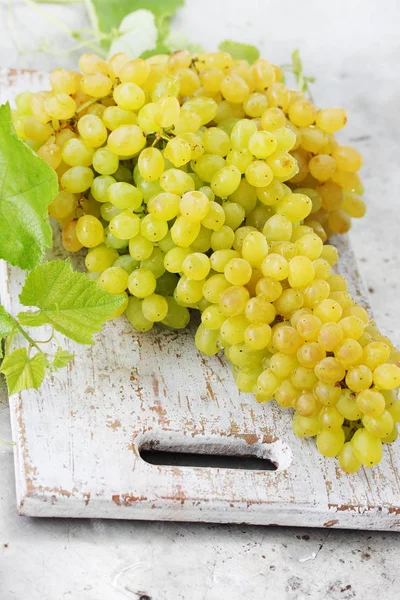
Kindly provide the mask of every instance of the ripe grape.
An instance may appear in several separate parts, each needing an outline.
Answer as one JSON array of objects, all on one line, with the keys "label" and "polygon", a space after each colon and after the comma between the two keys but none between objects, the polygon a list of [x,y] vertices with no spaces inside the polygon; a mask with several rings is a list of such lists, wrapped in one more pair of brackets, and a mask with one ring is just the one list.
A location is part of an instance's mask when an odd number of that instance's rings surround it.
[{"label": "ripe grape", "polygon": [[239,391],[253,392],[260,403],[275,399],[281,408],[294,408],[293,432],[300,437],[316,437],[317,448],[324,457],[338,456],[339,465],[347,474],[378,463],[382,454],[382,442],[392,443],[398,435],[396,423],[400,422],[400,402],[396,397],[400,382],[399,353],[379,331],[365,309],[353,301],[344,278],[332,271],[338,260],[338,250],[327,242],[332,233],[346,233],[353,219],[364,216],[363,188],[358,173],[363,161],[357,149],[339,144],[334,135],[346,124],[347,114],[342,108],[319,108],[300,91],[287,89],[280,69],[261,57],[251,65],[224,52],[196,53],[182,50],[167,56],[133,59],[122,52],[106,60],[88,52],[78,60],[82,74],[58,68],[50,75],[51,91],[17,95],[13,118],[17,134],[56,171],[61,189],[47,210],[61,224],[63,245],[71,253],[85,248],[85,268],[108,292],[126,295],[126,302],[112,317],[124,313],[136,331],[146,333],[157,323],[176,330],[189,325],[189,309],[200,311],[201,321],[194,338],[197,349],[210,356],[222,351],[231,364]]}]

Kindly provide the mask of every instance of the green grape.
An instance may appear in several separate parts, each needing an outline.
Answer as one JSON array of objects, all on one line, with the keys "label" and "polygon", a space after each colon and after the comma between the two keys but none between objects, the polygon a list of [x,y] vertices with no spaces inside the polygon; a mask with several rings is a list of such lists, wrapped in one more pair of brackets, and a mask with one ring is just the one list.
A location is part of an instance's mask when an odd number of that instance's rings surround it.
[{"label": "green grape", "polygon": [[173,297],[166,297],[168,305],[168,312],[166,318],[163,319],[162,324],[169,328],[176,329],[182,329],[186,328],[190,320],[190,314],[187,308],[182,306],[178,305]]},{"label": "green grape", "polygon": [[220,313],[225,320],[220,327],[220,335],[219,339],[222,346],[225,347],[244,342],[245,332],[249,324],[249,323],[245,315],[241,314],[232,316],[228,318],[224,315],[219,306],[218,308]]},{"label": "green grape", "polygon": [[266,131],[257,131],[251,136],[249,140],[248,147],[251,153],[258,159],[264,159],[274,153],[277,147],[277,140],[274,134]]},{"label": "green grape", "polygon": [[116,238],[124,240],[129,240],[134,237],[139,233],[140,229],[140,220],[138,216],[128,210],[124,210],[119,214],[114,217],[110,222],[109,227],[111,232]]},{"label": "green grape", "polygon": [[321,428],[317,415],[313,415],[309,417],[305,417],[295,413],[293,417],[292,425],[293,433],[299,437],[303,438],[316,436],[320,432]]},{"label": "green grape", "polygon": [[193,305],[200,301],[203,295],[202,290],[204,280],[199,280],[189,279],[185,276],[181,276],[176,288],[176,292],[175,296],[176,300],[180,302],[184,305]]},{"label": "green grape", "polygon": [[205,279],[209,273],[211,266],[210,260],[207,255],[202,253],[197,252],[195,253],[187,255],[182,264],[182,271],[186,278],[200,281]]},{"label": "green grape", "polygon": [[204,326],[208,329],[215,330],[220,330],[220,329],[226,321],[226,317],[222,313],[218,305],[212,304],[202,312],[201,317],[201,321]]},{"label": "green grape", "polygon": [[288,282],[292,288],[302,288],[306,287],[313,281],[315,272],[313,265],[310,259],[305,256],[296,256],[289,261],[289,271]]},{"label": "green grape", "polygon": [[245,211],[244,207],[237,203],[227,201],[222,206],[225,217],[224,220],[225,225],[229,227],[234,231],[238,229],[243,222],[245,218]]},{"label": "green grape", "polygon": [[108,106],[103,113],[101,118],[105,126],[111,131],[113,131],[119,127],[124,125],[128,125],[137,124],[137,115],[130,110],[126,110],[118,106]]},{"label": "green grape", "polygon": [[329,429],[324,429],[317,434],[316,442],[318,450],[323,456],[328,457],[333,457],[338,455],[344,446],[345,440],[344,430],[340,427],[337,428]]},{"label": "green grape", "polygon": [[122,212],[121,209],[119,209],[114,206],[111,203],[108,202],[101,204],[100,211],[101,216],[105,221],[109,221],[116,216]]},{"label": "green grape", "polygon": [[111,176],[103,175],[95,177],[91,185],[91,193],[93,198],[99,202],[104,203],[109,201],[108,190],[112,185],[116,183],[116,180]]},{"label": "green grape", "polygon": [[236,251],[241,252],[244,241],[248,234],[256,230],[254,227],[250,226],[244,226],[239,228],[235,231],[235,235],[233,247]]},{"label": "green grape", "polygon": [[297,223],[305,218],[310,214],[312,206],[311,200],[308,196],[301,194],[294,193],[285,196],[276,204],[276,212],[285,216],[293,223]]},{"label": "green grape", "polygon": [[196,331],[195,338],[195,344],[197,348],[205,355],[210,356],[217,354],[220,349],[218,345],[218,332],[207,328],[202,324],[200,324]]},{"label": "green grape", "polygon": [[157,219],[151,214],[147,214],[141,221],[140,231],[142,236],[148,239],[153,242],[156,242],[160,240],[165,237],[168,232],[168,226],[166,222]]},{"label": "green grape", "polygon": [[157,278],[156,293],[165,296],[169,296],[173,295],[175,289],[179,279],[174,273],[165,272]]},{"label": "green grape", "polygon": [[133,125],[121,125],[109,134],[107,143],[110,151],[115,154],[121,156],[130,156],[135,154],[141,150],[146,144],[146,140],[140,127],[132,124]]},{"label": "green grape", "polygon": [[362,415],[362,413],[358,407],[355,395],[349,390],[343,389],[339,399],[336,404],[336,408],[345,419],[352,421],[356,421],[360,419]]},{"label": "green grape", "polygon": [[233,149],[229,151],[226,157],[226,162],[227,166],[235,166],[239,170],[241,174],[245,173],[246,169],[251,163],[253,159],[251,152],[247,149],[243,148],[241,149]]},{"label": "green grape", "polygon": [[156,219],[162,221],[169,221],[175,218],[180,213],[180,197],[175,194],[163,192],[150,199],[147,206],[149,213]]},{"label": "green grape", "polygon": [[139,267],[140,265],[139,261],[134,260],[129,254],[125,254],[117,257],[112,264],[112,266],[117,267],[119,267],[125,270],[128,274],[128,275],[132,273],[132,271]]},{"label": "green grape", "polygon": [[84,192],[91,187],[94,177],[93,171],[90,168],[82,166],[74,166],[67,170],[62,176],[60,182],[63,189],[67,192],[73,194],[78,194]]},{"label": "green grape", "polygon": [[382,438],[388,436],[392,432],[394,425],[394,421],[392,416],[389,411],[385,410],[380,416],[376,417],[365,415],[362,418],[362,422],[365,428],[369,433],[375,437]]},{"label": "green grape", "polygon": [[102,225],[100,221],[95,217],[91,215],[85,215],[78,219],[76,226],[76,235],[80,243],[87,248],[91,248],[97,246],[103,242],[104,238],[104,230]]},{"label": "green grape", "polygon": [[164,158],[161,152],[155,148],[151,147],[142,150],[139,156],[137,165],[140,174],[143,179],[147,181],[154,181],[158,180],[164,171],[165,165]]},{"label": "green grape", "polygon": [[145,238],[140,234],[137,235],[129,239],[129,252],[133,259],[140,261],[144,260],[150,257],[152,253],[154,248],[154,244],[149,240]]},{"label": "green grape", "polygon": [[390,390],[396,388],[400,386],[400,369],[397,365],[393,364],[384,364],[377,366],[373,373],[373,379],[375,386],[379,389],[386,390]]},{"label": "green grape", "polygon": [[166,159],[170,161],[174,167],[178,168],[190,162],[192,158],[192,149],[190,143],[182,137],[177,136],[169,140],[164,150],[164,155]]},{"label": "green grape", "polygon": [[228,316],[227,317],[236,315],[244,312],[247,302],[249,299],[250,295],[248,291],[245,287],[239,286],[231,286],[222,292],[219,299],[219,306],[224,315]]},{"label": "green grape", "polygon": [[132,82],[123,82],[115,87],[113,92],[113,96],[116,103],[119,107],[125,110],[130,110],[134,111],[138,110],[142,107],[145,102],[145,94],[143,90],[136,84]]},{"label": "green grape", "polygon": [[[111,152],[106,148],[100,148],[94,152],[92,161],[94,170],[102,175],[112,175],[118,168],[119,164],[119,160],[117,156]],[[64,147],[65,150],[65,144]]]},{"label": "green grape", "polygon": [[74,115],[76,110],[76,104],[73,98],[67,94],[63,92],[57,92],[49,95],[44,101],[44,107],[47,113],[52,119],[65,120],[71,119]]},{"label": "green grape", "polygon": [[61,221],[65,219],[75,212],[78,204],[77,197],[73,194],[67,192],[61,191],[57,195],[49,206],[49,215],[54,218]]},{"label": "green grape", "polygon": [[350,442],[351,447],[355,456],[360,463],[367,467],[371,467],[379,463],[382,458],[382,443],[380,439],[372,435],[364,428],[359,428],[354,434]]},{"label": "green grape", "polygon": [[271,369],[265,369],[258,377],[256,385],[254,389],[254,393],[257,401],[262,402],[271,400],[280,383],[279,379],[278,379]]},{"label": "green grape", "polygon": [[213,202],[209,202],[207,215],[203,218],[201,222],[203,226],[214,231],[219,231],[223,226],[225,222],[225,213],[222,207],[216,202],[212,201]]},{"label": "green grape", "polygon": [[186,173],[178,169],[168,169],[162,173],[159,182],[161,187],[163,191],[179,195],[181,196],[186,192],[191,191],[195,189],[195,185],[193,179]]},{"label": "green grape", "polygon": [[65,142],[62,148],[61,158],[68,165],[74,167],[78,166],[85,167],[90,167],[94,156],[94,149],[84,141],[78,138],[73,137]]},{"label": "green grape", "polygon": [[133,179],[132,174],[132,170],[125,165],[120,163],[118,169],[113,174],[113,175],[117,182],[121,182],[132,183]]},{"label": "green grape", "polygon": [[250,280],[252,273],[252,269],[250,264],[245,260],[241,258],[233,258],[224,266],[224,274],[227,281],[233,285],[237,286],[241,286],[247,284]]},{"label": "green grape", "polygon": [[251,163],[246,169],[245,174],[246,179],[249,184],[257,188],[263,188],[271,184],[274,175],[272,170],[268,164],[261,160],[256,160]]},{"label": "green grape", "polygon": [[181,247],[175,246],[168,251],[165,255],[164,260],[164,265],[167,271],[173,273],[180,273],[183,267],[183,263],[187,257],[191,254],[191,249],[188,247]]},{"label": "green grape", "polygon": [[264,323],[251,323],[246,329],[244,333],[244,341],[247,347],[253,350],[260,350],[267,347],[271,340],[272,334],[271,328],[268,324]]},{"label": "green grape", "polygon": [[136,330],[143,333],[151,330],[153,326],[153,322],[148,320],[144,315],[142,309],[142,301],[138,298],[134,297],[130,297],[128,301],[128,305],[125,311],[125,315]]},{"label": "green grape", "polygon": [[238,168],[233,165],[229,165],[231,166],[226,166],[218,170],[213,176],[211,180],[211,187],[214,193],[221,198],[225,198],[233,193],[238,187],[240,183],[241,179],[241,174]]},{"label": "green grape", "polygon": [[346,442],[343,446],[338,455],[339,464],[342,470],[346,473],[350,474],[354,473],[358,471],[362,464],[356,456],[350,442]]},{"label": "green grape", "polygon": [[167,317],[168,311],[168,303],[166,299],[162,296],[158,294],[154,293],[143,299],[142,304],[142,310],[144,317],[150,321],[154,322],[158,322],[162,321]]},{"label": "green grape", "polygon": [[224,168],[226,163],[223,157],[216,154],[204,154],[193,162],[194,169],[197,174],[203,181],[207,182],[211,182],[215,174],[223,168]]},{"label": "green grape", "polygon": [[217,250],[228,249],[232,246],[234,239],[234,233],[233,229],[226,225],[224,225],[217,231],[212,231],[210,239],[210,243],[212,250],[216,251]]},{"label": "green grape", "polygon": [[107,247],[112,248],[118,250],[123,250],[127,248],[128,246],[128,240],[121,240],[113,236],[108,227],[107,226],[104,230],[104,242]]},{"label": "green grape", "polygon": [[210,201],[206,195],[199,191],[189,191],[184,193],[180,201],[180,211],[182,216],[188,221],[192,223],[196,223],[203,220],[208,214],[210,207]]},{"label": "green grape", "polygon": [[236,149],[248,149],[250,140],[253,134],[257,133],[257,126],[252,120],[242,119],[237,122],[233,128],[231,134],[231,139],[232,147]]},{"label": "green grape", "polygon": [[99,273],[104,271],[113,265],[114,261],[118,258],[118,253],[116,249],[105,247],[107,246],[100,245],[93,249],[88,252],[85,258],[85,266],[89,272],[94,272]]},{"label": "green grape", "polygon": [[140,268],[135,270],[129,275],[128,280],[128,289],[132,295],[138,298],[144,298],[154,293],[156,286],[156,278],[153,273],[150,269]]},{"label": "green grape", "polygon": [[323,406],[320,410],[318,416],[320,422],[323,429],[331,429],[335,430],[341,427],[344,421],[344,417],[335,406]]},{"label": "green grape", "polygon": [[128,282],[128,274],[123,268],[116,266],[112,266],[103,271],[100,276],[98,281],[100,285],[107,291],[114,294],[121,294],[127,288]]},{"label": "green grape", "polygon": [[222,293],[231,286],[230,285],[222,274],[217,274],[209,277],[205,282],[202,290],[204,298],[208,301],[213,304],[218,304]]},{"label": "green grape", "polygon": [[383,395],[378,391],[374,389],[366,389],[357,394],[356,401],[357,406],[360,411],[364,414],[369,416],[375,418],[379,417],[384,412],[385,408],[385,399]]},{"label": "green grape", "polygon": [[165,270],[164,261],[165,253],[158,247],[154,247],[152,254],[147,258],[141,261],[141,265],[140,266],[153,272],[154,276],[157,278],[164,274]]},{"label": "green grape", "polygon": [[176,245],[183,248],[187,248],[194,242],[198,235],[200,231],[200,222],[192,222],[188,221],[185,217],[179,216],[174,223],[170,229],[171,233],[172,239]]},{"label": "green grape", "polygon": [[231,142],[229,136],[226,132],[221,129],[217,127],[210,127],[204,131],[202,138],[203,145],[206,152],[210,154],[215,154],[223,157],[227,155],[231,147]]},{"label": "green grape", "polygon": [[143,196],[139,189],[129,183],[123,182],[115,182],[108,186],[107,187],[107,200],[113,205],[121,210],[130,209],[134,211],[138,210],[142,206]]},{"label": "green grape", "polygon": [[94,115],[87,114],[79,118],[77,125],[78,131],[83,140],[90,146],[96,148],[101,146],[107,141],[107,130],[104,124],[100,118]]}]

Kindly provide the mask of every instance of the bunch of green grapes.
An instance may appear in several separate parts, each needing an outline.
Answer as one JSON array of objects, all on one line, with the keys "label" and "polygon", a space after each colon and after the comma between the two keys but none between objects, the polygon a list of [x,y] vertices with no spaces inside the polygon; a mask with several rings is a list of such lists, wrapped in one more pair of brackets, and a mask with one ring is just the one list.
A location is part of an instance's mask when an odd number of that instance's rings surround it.
[{"label": "bunch of green grapes", "polygon": [[400,384],[399,354],[348,294],[345,280],[331,271],[338,259],[336,248],[324,243],[331,232],[346,232],[350,216],[362,216],[361,184],[356,173],[362,162],[357,150],[339,146],[332,135],[347,122],[343,109],[317,110],[300,92],[286,89],[280,69],[262,58],[251,65],[224,52],[192,55],[185,50],[172,54],[132,60],[123,52],[106,61],[90,53],[79,60],[80,73],[57,68],[50,76],[52,91],[18,95],[14,115],[15,131],[59,174],[60,190],[48,211],[62,226],[63,245],[71,253],[86,248],[85,267],[109,293],[126,294],[126,302],[115,316],[124,313],[137,331],[148,332],[156,322],[176,330],[188,326],[191,311],[199,310],[202,320],[195,337],[196,347],[208,356],[224,350],[240,391],[253,392],[260,403],[274,398],[282,407],[294,408],[293,430],[298,436],[317,436],[317,447],[324,456],[337,456],[344,471],[353,472],[362,464],[372,466],[380,459],[381,441],[395,441],[400,412],[395,390]]},{"label": "bunch of green grapes", "polygon": [[[396,423],[400,422],[400,400],[396,399],[400,382],[399,353],[387,338],[382,336],[363,308],[351,299],[345,279],[330,271],[338,258],[334,246],[323,245],[320,238],[303,225],[293,225],[291,220],[285,216],[267,221],[269,231],[264,233],[243,227],[236,231],[235,250],[214,251],[209,258],[214,273],[203,284],[203,295],[211,304],[203,310],[195,339],[197,347],[207,355],[216,354],[222,347],[232,367],[237,386],[243,392],[253,392],[260,403],[275,400],[281,407],[294,409],[293,432],[300,437],[316,437],[318,451],[325,457],[338,456],[341,468],[348,473],[354,473],[362,465],[370,467],[382,460],[382,442],[393,443],[398,435]],[[290,241],[280,242],[271,240],[284,222],[292,232]],[[198,265],[208,257],[204,254],[193,254]]]}]

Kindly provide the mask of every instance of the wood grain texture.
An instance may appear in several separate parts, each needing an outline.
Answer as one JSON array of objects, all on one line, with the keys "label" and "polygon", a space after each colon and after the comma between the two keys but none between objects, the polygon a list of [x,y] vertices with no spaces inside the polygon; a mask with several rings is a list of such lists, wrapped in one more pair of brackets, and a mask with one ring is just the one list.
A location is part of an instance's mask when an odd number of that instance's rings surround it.
[{"label": "wood grain texture", "polygon": [[[259,405],[252,395],[239,393],[229,369],[221,357],[202,357],[193,346],[193,330],[176,333],[157,330],[146,334],[135,334],[126,320],[120,319],[107,325],[92,347],[78,347],[67,339],[63,344],[77,355],[73,365],[46,381],[39,392],[25,392],[10,399],[13,436],[16,442],[15,457],[18,508],[22,515],[197,521],[400,530],[400,455],[397,447],[386,446],[382,463],[373,469],[363,469],[356,475],[348,476],[339,471],[336,461],[318,456],[314,440],[301,440],[291,433],[291,414],[272,403]],[[279,466],[276,471],[242,471],[227,469],[155,466],[142,461],[139,448],[156,446],[162,449],[201,452],[216,451],[229,454],[251,454],[274,461]],[[24,89],[40,90],[46,81],[45,73],[0,73],[1,102]],[[14,315],[19,309],[17,300],[23,278],[22,272],[0,263],[0,286],[2,302]],[[350,279],[350,290],[358,300],[367,304],[348,238],[335,240],[341,255],[341,272]]]}]

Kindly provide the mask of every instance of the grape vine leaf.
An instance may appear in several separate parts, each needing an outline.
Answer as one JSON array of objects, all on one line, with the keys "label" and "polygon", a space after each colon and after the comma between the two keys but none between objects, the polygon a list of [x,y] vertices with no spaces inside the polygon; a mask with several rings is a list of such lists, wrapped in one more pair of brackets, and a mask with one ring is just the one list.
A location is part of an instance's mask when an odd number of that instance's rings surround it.
[{"label": "grape vine leaf", "polygon": [[233,59],[238,60],[242,59],[246,60],[251,64],[259,58],[260,54],[258,50],[255,46],[249,44],[245,44],[229,40],[225,40],[219,44],[219,51],[227,52],[232,55]]},{"label": "grape vine leaf", "polygon": [[11,334],[13,330],[13,323],[5,309],[0,305],[0,359],[3,355],[2,350],[2,340]]},{"label": "grape vine leaf", "polygon": [[114,295],[105,291],[94,281],[90,280],[86,274],[74,271],[69,260],[63,261],[57,260],[40,265],[31,271],[27,276],[20,297],[20,302],[25,306],[36,306],[40,310],[33,312],[22,312],[17,316],[22,325],[34,327],[49,323],[58,331],[77,342],[84,344],[93,344],[93,334],[99,331],[101,327],[126,300],[125,295]]},{"label": "grape vine leaf", "polygon": [[291,57],[292,59],[292,71],[295,77],[300,90],[301,91],[307,93],[312,100],[311,92],[308,83],[315,83],[315,78],[310,76],[305,76],[303,71],[303,67],[299,49],[295,49],[292,53]]},{"label": "grape vine leaf", "polygon": [[[138,10],[143,9],[150,11],[154,14],[156,26],[158,31],[158,42],[168,35],[170,18],[174,15],[178,8],[184,5],[184,0],[84,0],[93,26],[99,32],[107,34],[114,30],[118,30],[123,19],[129,14]],[[107,50],[110,45],[110,39],[102,40],[102,44]]]},{"label": "grape vine leaf", "polygon": [[56,352],[54,356],[53,362],[51,363],[51,367],[55,369],[59,369],[64,367],[66,366],[74,359],[75,355],[59,347]]},{"label": "grape vine leaf", "polygon": [[53,169],[18,138],[12,125],[10,104],[0,105],[0,257],[23,269],[30,269],[40,263],[47,248],[52,247],[52,234],[47,212],[47,208],[58,192],[58,183],[57,176]]},{"label": "grape vine leaf", "polygon": [[120,52],[124,52],[132,58],[137,58],[147,51],[152,50],[157,45],[158,31],[154,14],[148,10],[140,9],[131,13],[124,18],[121,23],[119,29],[120,36],[115,39],[112,43],[109,52],[109,57]]},{"label": "grape vine leaf", "polygon": [[39,352],[32,357],[28,356],[27,348],[22,347],[16,349],[5,357],[2,363],[0,370],[5,376],[8,389],[10,395],[19,392],[24,389],[38,389],[43,381],[47,364],[45,355]]}]

